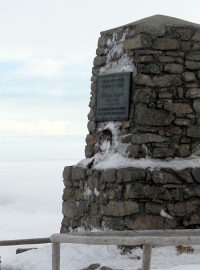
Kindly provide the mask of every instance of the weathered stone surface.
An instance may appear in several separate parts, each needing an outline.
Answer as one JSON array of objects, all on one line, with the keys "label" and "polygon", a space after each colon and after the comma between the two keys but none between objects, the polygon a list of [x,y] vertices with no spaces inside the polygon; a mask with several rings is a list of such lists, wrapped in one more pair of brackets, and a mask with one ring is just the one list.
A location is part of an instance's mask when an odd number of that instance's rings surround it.
[{"label": "weathered stone surface", "polygon": [[84,179],[84,173],[85,173],[83,168],[81,167],[73,167],[72,172],[72,180],[75,180]]},{"label": "weathered stone surface", "polygon": [[152,156],[155,158],[160,158],[173,157],[175,152],[175,149],[173,148],[161,147],[163,148],[154,148]]},{"label": "weathered stone surface", "polygon": [[189,128],[188,126],[187,132],[187,136],[194,138],[200,138],[200,126],[190,126]]},{"label": "weathered stone surface", "polygon": [[[186,200],[194,198],[200,198],[200,187],[198,184],[195,188],[195,189],[192,187],[187,187],[187,189],[184,189],[182,193],[182,197]],[[197,201],[200,203],[200,200]]]},{"label": "weathered stone surface", "polygon": [[94,154],[94,146],[89,144],[85,146],[85,154],[86,158],[91,158]]},{"label": "weathered stone surface", "polygon": [[197,30],[193,36],[192,35],[192,40],[196,41],[200,41],[200,30]]},{"label": "weathered stone surface", "polygon": [[156,200],[168,200],[170,201],[172,197],[170,193],[167,189],[161,187],[157,187],[148,185],[144,185],[137,183],[139,184],[131,185],[133,184],[129,184],[126,186],[125,195],[125,199],[139,199],[137,198],[143,199],[148,198]]},{"label": "weathered stone surface", "polygon": [[140,149],[140,146],[139,145],[129,144],[127,148],[127,152],[129,157],[133,157],[134,158],[138,157]]},{"label": "weathered stone surface", "polygon": [[164,105],[164,109],[176,114],[189,114],[193,112],[193,110],[191,106],[189,105],[191,104],[185,103],[177,103],[165,102]]},{"label": "weathered stone surface", "polygon": [[196,225],[200,225],[200,215],[192,215],[191,217],[183,220],[184,227],[185,226]]},{"label": "weathered stone surface", "polygon": [[62,199],[65,200],[70,200],[74,198],[74,188],[70,187],[66,188],[65,188],[63,192],[63,196]]},{"label": "weathered stone surface", "polygon": [[183,65],[179,64],[171,63],[169,64],[165,64],[164,69],[165,72],[174,73],[182,73],[183,71]]},{"label": "weathered stone surface", "polygon": [[152,179],[154,183],[159,184],[180,184],[180,180],[174,175],[166,172],[162,170],[163,171],[159,170],[161,171],[154,171],[152,174]]},{"label": "weathered stone surface", "polygon": [[189,98],[199,98],[200,96],[200,88],[193,88],[189,89],[186,93],[186,97]]},{"label": "weathered stone surface", "polygon": [[154,94],[151,88],[145,88],[147,89],[141,88],[143,89],[138,89],[135,93],[135,94],[134,98],[135,102],[142,103],[149,103],[151,98],[155,95]]},{"label": "weathered stone surface", "polygon": [[136,36],[128,39],[124,41],[124,42],[123,46],[125,50],[130,50],[137,49],[148,48],[150,47],[152,42],[150,37],[148,35],[140,34]]},{"label": "weathered stone surface", "polygon": [[151,109],[146,107],[146,106],[138,104],[136,107],[134,121],[135,119],[135,123],[140,125],[155,126],[162,126],[168,125],[174,120],[174,116],[170,113],[164,112],[166,111]]},{"label": "weathered stone surface", "polygon": [[146,203],[145,204],[145,213],[150,214],[156,215],[160,215],[161,210],[164,208],[163,204],[160,203],[148,202]]},{"label": "weathered stone surface", "polygon": [[101,66],[105,64],[106,62],[106,58],[107,60],[106,56],[96,56],[94,60],[94,64],[93,62],[94,66]]},{"label": "weathered stone surface", "polygon": [[64,200],[62,207],[62,211],[63,215],[69,218],[72,218],[78,216],[78,210],[77,206],[75,202],[69,201],[65,202]]},{"label": "weathered stone surface", "polygon": [[162,56],[159,56],[158,60],[160,61],[158,62],[165,63],[175,62],[175,59],[171,56],[166,56],[160,55]]},{"label": "weathered stone surface", "polygon": [[92,144],[92,145],[96,144],[99,140],[99,136],[96,134],[88,134],[86,137],[86,143],[88,144]]},{"label": "weathered stone surface", "polygon": [[153,48],[159,50],[175,50],[179,48],[180,46],[179,42],[175,39],[165,38],[157,38],[155,42],[153,44]]},{"label": "weathered stone surface", "polygon": [[145,73],[150,74],[160,74],[162,71],[163,70],[162,65],[157,64],[153,63],[149,63],[151,64],[145,64],[141,65],[141,63],[138,68],[140,71],[141,72],[145,74]]},{"label": "weathered stone surface", "polygon": [[141,169],[132,167],[128,167],[123,169],[118,169],[117,172],[117,180],[120,184],[122,182],[127,182],[139,180],[144,179],[146,175],[146,173],[144,169]]},{"label": "weathered stone surface", "polygon": [[155,230],[163,229],[164,223],[164,218],[160,217],[161,216],[145,215],[140,215],[142,216],[131,217],[127,217],[125,220],[126,225],[128,229],[143,230],[144,230],[157,229]]},{"label": "weathered stone surface", "polygon": [[105,217],[103,220],[104,227],[112,230],[117,230],[121,231],[125,230],[125,223],[123,219],[119,219],[118,217]]},{"label": "weathered stone surface", "polygon": [[181,126],[189,126],[191,122],[191,119],[185,118],[176,118],[174,122],[176,125]]},{"label": "weathered stone surface", "polygon": [[181,144],[179,147],[179,151],[178,149],[180,157],[186,157],[190,155],[191,154],[189,145],[187,144]]},{"label": "weathered stone surface", "polygon": [[137,85],[141,85],[153,87],[165,87],[173,85],[178,86],[182,84],[181,78],[179,74],[164,75],[152,76],[145,74],[144,74],[141,73],[134,77],[134,81]]},{"label": "weathered stone surface", "polygon": [[125,216],[133,214],[139,213],[139,205],[135,202],[127,201],[123,202],[119,202],[114,201],[110,202],[105,206],[102,206],[102,211],[103,215],[108,216],[117,216],[115,217],[121,216]]},{"label": "weathered stone surface", "polygon": [[66,166],[64,169],[63,174],[63,178],[66,180],[71,180],[71,178],[72,168],[74,167],[70,166]]},{"label": "weathered stone surface", "polygon": [[134,134],[132,137],[132,143],[136,144],[140,144],[152,142],[164,142],[168,141],[168,137],[167,139],[166,137],[151,133],[146,133],[144,134]]},{"label": "weathered stone surface", "polygon": [[193,61],[189,60],[186,60],[185,63],[186,68],[190,69],[191,70],[199,70],[200,66],[200,61],[198,62]]},{"label": "weathered stone surface", "polygon": [[116,180],[116,170],[112,169],[108,169],[110,170],[104,170],[101,175],[101,181],[104,182],[115,182]]},{"label": "weathered stone surface", "polygon": [[196,113],[200,114],[200,100],[198,99],[196,100],[194,100],[193,104],[193,108]]},{"label": "weathered stone surface", "polygon": [[95,132],[96,128],[96,124],[95,121],[88,121],[87,127],[89,132],[91,133]]},{"label": "weathered stone surface", "polygon": [[183,74],[185,81],[189,82],[197,80],[196,79],[196,77],[194,72],[184,72]]},{"label": "weathered stone surface", "polygon": [[192,175],[197,183],[200,183],[200,168],[194,168],[192,171]]},{"label": "weathered stone surface", "polygon": [[179,177],[185,181],[185,182],[191,184],[189,183],[193,183],[193,179],[190,172],[189,171],[185,169],[186,170],[180,170],[176,171],[176,173],[178,176]]},{"label": "weathered stone surface", "polygon": [[200,205],[200,201],[196,200],[192,200],[192,201],[183,202],[179,202],[174,204],[168,204],[167,206],[169,213],[173,216],[182,217],[186,216],[191,213],[198,209]]},{"label": "weathered stone surface", "polygon": [[189,60],[196,61],[200,61],[200,51],[193,51],[186,53],[186,54],[185,58]]}]

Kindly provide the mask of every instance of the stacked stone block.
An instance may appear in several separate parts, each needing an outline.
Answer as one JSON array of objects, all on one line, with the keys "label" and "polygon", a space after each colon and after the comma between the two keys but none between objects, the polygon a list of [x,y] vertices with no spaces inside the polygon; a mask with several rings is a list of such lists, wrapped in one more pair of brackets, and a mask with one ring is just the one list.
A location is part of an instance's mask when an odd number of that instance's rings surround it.
[{"label": "stacked stone block", "polygon": [[[96,122],[95,117],[97,82],[97,76],[101,73],[101,69],[105,67],[108,60],[108,56],[110,43],[114,36],[119,42],[126,31],[125,39],[123,42],[123,50],[122,54],[127,54],[137,69],[137,75],[133,74],[131,105],[128,121],[121,122],[122,142],[124,138],[127,145],[127,153],[130,157],[139,158],[146,156],[146,154],[154,158],[161,158],[186,157],[198,153],[200,140],[200,33],[200,26],[179,20],[177,24],[168,19],[168,23],[162,24],[162,17],[160,24],[151,26],[152,21],[144,20],[144,22],[132,24],[112,30],[102,32],[98,42],[97,55],[94,60],[94,66],[92,70],[92,76],[90,110],[88,127],[89,133],[86,139],[86,157],[91,157],[96,153],[95,145],[98,141],[98,128],[101,127],[102,122]],[[110,62],[117,62],[118,55],[113,54]],[[144,151],[144,144],[147,151]],[[125,137],[122,135],[129,135]]]},{"label": "stacked stone block", "polygon": [[85,169],[78,167],[65,167],[63,175],[65,187],[63,195],[63,218],[61,231],[66,232],[70,229],[76,229],[81,227],[90,230],[95,228],[104,229],[122,230],[143,229],[153,229],[200,228],[200,168],[176,171],[171,169],[165,169],[152,171],[148,169],[131,168],[111,169],[102,171]]}]

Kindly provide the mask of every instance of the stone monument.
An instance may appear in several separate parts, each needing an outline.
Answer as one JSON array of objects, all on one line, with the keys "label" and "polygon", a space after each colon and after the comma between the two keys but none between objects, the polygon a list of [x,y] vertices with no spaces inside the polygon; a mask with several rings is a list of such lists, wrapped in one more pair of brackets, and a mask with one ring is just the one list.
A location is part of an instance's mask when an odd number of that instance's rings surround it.
[{"label": "stone monument", "polygon": [[92,71],[90,109],[85,151],[86,159],[75,166],[69,166],[64,169],[63,218],[61,232],[82,228],[87,229],[111,229],[118,230],[141,229],[163,229],[200,228],[200,71],[200,25],[167,16],[156,15],[110,30],[102,32],[99,39]]}]

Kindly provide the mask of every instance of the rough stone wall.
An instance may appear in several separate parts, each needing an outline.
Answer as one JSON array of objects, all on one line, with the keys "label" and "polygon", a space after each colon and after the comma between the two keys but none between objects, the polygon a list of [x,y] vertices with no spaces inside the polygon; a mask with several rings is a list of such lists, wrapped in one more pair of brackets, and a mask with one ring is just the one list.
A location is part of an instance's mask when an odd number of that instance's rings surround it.
[{"label": "rough stone wall", "polygon": [[199,151],[200,135],[200,30],[200,26],[189,24],[182,26],[181,23],[177,26],[164,24],[149,28],[148,20],[146,24],[132,24],[113,30],[102,32],[98,42],[97,55],[94,60],[94,66],[92,70],[90,112],[88,116],[89,121],[88,126],[89,133],[86,138],[86,144],[85,153],[88,158],[93,156],[99,150],[94,146],[98,143],[99,137],[98,128],[102,126],[102,123],[95,120],[95,114],[97,83],[97,75],[112,72],[108,67],[117,66],[123,71],[124,55],[135,65],[137,71],[137,75],[133,71],[133,80],[129,119],[128,121],[121,122],[121,137],[122,143],[126,144],[128,157],[140,158],[148,155],[154,158],[183,157],[189,156]]},{"label": "rough stone wall", "polygon": [[70,166],[65,168],[63,174],[65,187],[63,195],[63,217],[61,232],[66,232],[70,229],[74,229],[82,227],[86,229],[100,228],[102,229],[107,228],[116,230],[147,229],[151,229],[200,228],[200,168],[176,171],[169,169],[165,169],[154,171],[135,168],[113,169],[102,171],[86,169]]}]

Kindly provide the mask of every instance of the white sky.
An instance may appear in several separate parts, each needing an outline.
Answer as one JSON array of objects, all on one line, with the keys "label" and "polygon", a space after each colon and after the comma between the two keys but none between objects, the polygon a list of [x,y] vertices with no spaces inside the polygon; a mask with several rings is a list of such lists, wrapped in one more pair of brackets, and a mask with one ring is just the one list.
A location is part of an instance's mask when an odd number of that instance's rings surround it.
[{"label": "white sky", "polygon": [[0,160],[29,158],[40,159],[62,159],[84,157],[84,139],[87,132],[86,128],[90,88],[90,81],[92,64],[100,31],[126,24],[151,15],[160,14],[172,16],[198,23],[200,23],[200,0],[171,0],[165,1],[151,0],[125,0],[121,1],[113,0],[72,0],[0,0],[0,137]]}]

